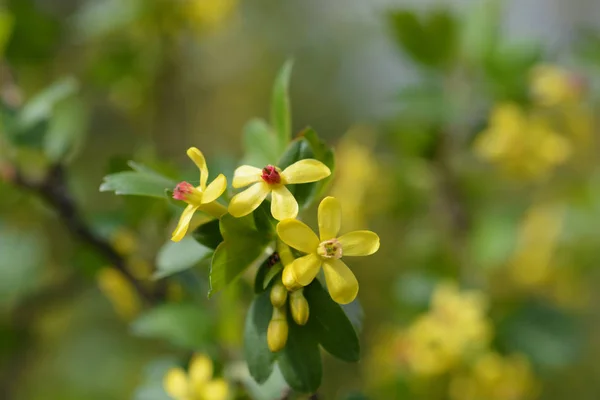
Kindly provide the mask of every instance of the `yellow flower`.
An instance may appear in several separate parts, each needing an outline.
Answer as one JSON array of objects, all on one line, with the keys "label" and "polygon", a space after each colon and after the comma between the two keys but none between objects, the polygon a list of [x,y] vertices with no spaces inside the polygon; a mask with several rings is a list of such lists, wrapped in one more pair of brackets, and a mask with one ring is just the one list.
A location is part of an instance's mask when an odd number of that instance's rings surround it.
[{"label": "yellow flower", "polygon": [[538,391],[538,386],[527,359],[521,356],[515,355],[503,357],[496,353],[488,352],[479,357],[470,371],[455,376],[451,381],[449,389],[450,398],[454,400],[525,400],[537,397]]},{"label": "yellow flower", "polygon": [[329,176],[331,172],[329,168],[318,160],[310,159],[303,159],[289,166],[282,171],[277,167],[269,165],[262,169],[245,165],[238,167],[235,172],[232,185],[235,189],[253,184],[249,188],[233,197],[229,205],[229,213],[235,217],[241,217],[251,213],[261,204],[268,194],[272,193],[271,211],[274,218],[278,220],[297,217],[298,211],[298,203],[290,191],[285,186],[289,184],[299,184],[319,181]]},{"label": "yellow flower", "polygon": [[197,148],[193,147],[187,150],[188,157],[196,164],[200,171],[200,186],[196,187],[185,181],[178,184],[175,189],[173,195],[173,199],[185,201],[188,205],[183,212],[177,226],[172,235],[172,241],[178,242],[184,237],[187,231],[194,213],[198,210],[204,211],[218,218],[227,212],[225,208],[216,202],[226,189],[227,184],[225,176],[222,173],[207,186],[208,174],[208,170],[204,156]]},{"label": "yellow flower", "polygon": [[220,26],[235,9],[237,5],[237,0],[191,0],[189,3],[190,13],[193,18],[199,23],[201,28],[215,29]]},{"label": "yellow flower", "polygon": [[225,380],[221,379],[213,379],[213,363],[206,355],[196,354],[191,360],[187,374],[182,368],[171,368],[164,377],[163,386],[168,395],[175,400],[226,400],[229,396],[229,386]]},{"label": "yellow flower", "polygon": [[277,232],[281,240],[286,244],[302,252],[308,254],[295,260],[284,268],[282,281],[289,288],[309,285],[323,266],[325,277],[330,294],[333,300],[341,304],[351,303],[356,297],[359,287],[356,277],[345,263],[341,261],[341,256],[365,256],[373,254],[379,249],[380,243],[379,237],[372,231],[356,231],[337,237],[341,223],[341,207],[339,201],[332,197],[327,197],[320,203],[318,211],[318,218],[320,238],[305,224],[295,219],[286,219],[277,224]]},{"label": "yellow flower", "polygon": [[532,69],[530,81],[530,88],[532,96],[540,105],[549,107],[568,103],[572,103],[580,100],[583,90],[583,80],[573,73],[560,67],[551,65],[540,65]]},{"label": "yellow flower", "polygon": [[138,314],[142,307],[142,305],[135,289],[129,281],[125,278],[121,272],[116,269],[111,267],[101,269],[97,274],[96,279],[99,287],[102,292],[109,300],[112,304],[114,309],[120,317],[126,320],[130,320]]},{"label": "yellow flower", "polygon": [[421,375],[436,375],[447,371],[459,363],[471,350],[483,348],[489,343],[491,332],[491,325],[485,314],[486,302],[481,293],[474,291],[460,292],[455,284],[449,283],[441,283],[434,292],[429,312],[421,316],[406,332],[404,356],[406,363],[413,373]]},{"label": "yellow flower", "polygon": [[564,163],[571,155],[571,143],[562,135],[552,129],[547,120],[540,115],[525,113],[517,104],[505,103],[495,107],[490,118],[490,126],[480,134],[475,143],[475,151],[481,157],[499,165],[508,173],[514,176],[528,179],[544,177],[554,168]]}]

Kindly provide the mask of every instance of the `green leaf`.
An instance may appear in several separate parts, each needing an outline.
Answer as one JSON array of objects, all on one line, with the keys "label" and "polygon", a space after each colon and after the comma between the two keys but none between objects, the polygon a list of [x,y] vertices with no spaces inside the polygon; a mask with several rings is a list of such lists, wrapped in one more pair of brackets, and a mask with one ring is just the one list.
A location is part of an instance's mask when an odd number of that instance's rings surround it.
[{"label": "green leaf", "polygon": [[300,326],[294,323],[288,312],[289,335],[285,348],[279,353],[278,360],[279,367],[286,381],[293,390],[303,393],[312,393],[316,391],[321,384],[322,376],[322,363],[318,343],[310,326]]},{"label": "green leaf", "polygon": [[360,358],[360,345],[358,337],[354,328],[341,306],[333,301],[330,296],[323,288],[318,280],[314,280],[311,284],[304,289],[304,294],[310,306],[310,317],[307,325],[311,330],[324,349],[334,356],[345,361],[352,362],[357,362]]},{"label": "green leaf", "polygon": [[213,320],[204,309],[194,304],[188,303],[173,303],[171,304],[163,304],[147,311],[130,324],[130,328],[133,334],[137,336],[147,338],[164,339],[178,346],[188,349],[196,349],[204,346],[210,339],[213,324]]},{"label": "green leaf", "polygon": [[312,152],[308,143],[303,137],[298,137],[291,142],[286,149],[279,160],[277,166],[283,170],[292,164],[301,159],[310,158],[312,157]]},{"label": "green leaf", "polygon": [[499,0],[482,0],[484,1],[474,2],[468,9],[462,25],[461,44],[463,54],[467,60],[473,63],[480,63],[493,52],[500,38],[501,12],[501,4]]},{"label": "green leaf", "polygon": [[216,249],[211,264],[209,296],[222,289],[238,277],[245,269],[254,264],[260,262],[269,255],[264,251],[271,238],[270,233],[258,230],[255,223],[253,214],[240,218],[236,218],[227,213],[220,219],[220,229],[224,240]]},{"label": "green leaf", "polygon": [[395,40],[405,53],[415,61],[425,66],[436,68],[443,68],[449,65],[455,58],[458,39],[457,30],[457,23],[451,14],[445,10],[435,10],[422,19],[414,12],[405,10],[390,12],[389,17]]},{"label": "green leaf", "polygon": [[262,383],[266,381],[272,373],[275,356],[268,348],[267,339],[267,331],[272,313],[272,306],[270,302],[270,292],[263,292],[255,298],[250,307],[246,318],[244,334],[244,355],[251,375],[258,383]]},{"label": "green leaf", "polygon": [[154,279],[159,279],[185,270],[191,268],[197,264],[202,260],[212,255],[212,249],[202,245],[191,237],[187,236],[178,242],[169,241],[158,251],[156,262],[157,270],[154,275]]},{"label": "green leaf", "polygon": [[281,147],[279,137],[265,121],[260,119],[252,119],[244,126],[244,146],[245,152],[243,164],[261,167],[271,164],[275,166],[283,150]]},{"label": "green leaf", "polygon": [[281,263],[277,263],[268,269],[266,273],[264,275],[262,285],[264,291],[269,285],[272,280],[283,270],[283,266]]},{"label": "green leaf", "polygon": [[67,77],[56,82],[51,85],[25,103],[18,117],[18,123],[21,130],[26,130],[31,128],[42,121],[50,118],[56,105],[61,101],[76,93],[79,87],[78,82],[72,77]]},{"label": "green leaf", "polygon": [[326,145],[326,143],[320,139],[315,131],[309,127],[302,132],[304,139],[309,143],[312,153],[312,157],[320,161],[328,167],[331,171],[331,176],[317,182],[298,185],[296,185],[294,194],[298,202],[301,207],[307,207],[311,205],[314,200],[323,196],[334,175],[335,167],[335,156],[332,148]]},{"label": "green leaf", "polygon": [[271,124],[277,133],[280,152],[286,148],[292,137],[291,128],[291,108],[289,94],[289,84],[292,70],[293,62],[289,59],[283,66],[279,72],[274,84],[271,102]]},{"label": "green leaf", "polygon": [[130,165],[135,171],[126,171],[108,175],[104,177],[104,181],[100,187],[100,191],[113,191],[118,195],[134,195],[154,197],[166,199],[166,190],[171,189],[176,186],[176,182],[140,164],[131,162]]},{"label": "green leaf", "polygon": [[12,33],[13,28],[14,24],[14,17],[6,10],[1,9],[0,12],[0,58],[3,58],[4,51]]},{"label": "green leaf", "polygon": [[537,366],[547,370],[556,370],[572,364],[580,354],[583,337],[580,324],[576,320],[574,316],[569,315],[564,312],[549,305],[538,302],[527,302],[519,307],[500,324],[497,335],[499,344],[509,352],[517,352],[525,355]]},{"label": "green leaf", "polygon": [[62,160],[75,151],[80,144],[82,137],[85,132],[87,123],[87,111],[82,102],[74,98],[72,98],[62,102],[56,106],[48,127],[44,142],[45,152],[49,160],[56,162]]},{"label": "green leaf", "polygon": [[212,249],[216,249],[223,240],[220,229],[220,221],[217,219],[215,219],[201,225],[194,231],[192,236],[196,241],[205,246]]}]

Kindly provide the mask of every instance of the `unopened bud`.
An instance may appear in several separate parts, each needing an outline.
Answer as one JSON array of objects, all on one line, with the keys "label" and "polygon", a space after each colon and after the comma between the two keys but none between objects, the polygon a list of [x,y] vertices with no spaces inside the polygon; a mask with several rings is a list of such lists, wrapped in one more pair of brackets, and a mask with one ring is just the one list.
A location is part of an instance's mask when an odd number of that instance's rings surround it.
[{"label": "unopened bud", "polygon": [[309,316],[309,305],[306,299],[303,295],[303,290],[298,290],[290,294],[290,306],[293,319],[298,325],[304,325],[307,323]]},{"label": "unopened bud", "polygon": [[268,325],[267,338],[268,346],[271,352],[277,352],[283,349],[286,344],[288,336],[288,325],[286,316],[285,307],[274,308],[272,318]]},{"label": "unopened bud", "polygon": [[270,299],[271,303],[275,308],[279,308],[284,306],[287,300],[288,291],[280,280],[278,282],[274,284],[271,290],[270,295]]},{"label": "unopened bud", "polygon": [[284,268],[282,276],[282,281],[288,291],[293,291],[302,288],[302,285],[301,285],[297,282],[292,269],[288,266]]}]

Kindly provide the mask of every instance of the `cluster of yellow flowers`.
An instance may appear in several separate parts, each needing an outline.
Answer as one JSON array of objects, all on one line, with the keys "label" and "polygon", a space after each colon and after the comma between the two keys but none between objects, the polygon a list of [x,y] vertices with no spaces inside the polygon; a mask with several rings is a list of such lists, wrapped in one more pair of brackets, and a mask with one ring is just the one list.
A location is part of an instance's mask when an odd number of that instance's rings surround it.
[{"label": "cluster of yellow flowers", "polygon": [[482,293],[474,291],[460,292],[455,284],[449,283],[442,283],[436,289],[432,297],[430,310],[415,321],[404,334],[405,345],[403,357],[409,369],[414,373],[420,375],[437,375],[448,371],[460,364],[467,357],[474,352],[479,351],[487,346],[491,337],[492,330],[490,321],[486,317],[487,303]]},{"label": "cluster of yellow flowers", "polygon": [[[342,260],[342,256],[364,256],[374,254],[379,248],[379,237],[371,231],[356,231],[338,236],[341,225],[341,205],[335,197],[327,197],[321,201],[318,210],[319,237],[304,223],[296,219],[299,209],[297,201],[286,185],[316,182],[329,176],[331,172],[327,166],[315,159],[299,160],[282,170],[276,166],[268,165],[262,169],[246,165],[240,166],[235,170],[232,184],[234,188],[250,187],[232,197],[227,208],[216,201],[225,191],[227,186],[226,178],[221,174],[208,185],[208,170],[204,156],[197,148],[190,148],[187,153],[200,170],[200,184],[197,188],[186,182],[179,183],[174,191],[173,198],[188,203],[172,236],[172,241],[179,241],[185,236],[193,216],[198,209],[219,218],[228,213],[237,218],[251,214],[271,194],[271,214],[277,221],[278,247],[284,267],[282,275],[282,284],[276,283],[272,290],[272,300],[274,312],[270,327],[269,344],[273,352],[283,348],[287,339],[287,328],[286,309],[287,291],[291,292],[290,305],[295,322],[302,325],[308,318],[308,307],[301,290],[315,279],[322,266],[329,292],[333,300],[341,304],[351,303],[356,297],[359,285],[353,273]],[[307,255],[294,259],[289,246]]]},{"label": "cluster of yellow flowers", "polygon": [[541,65],[531,70],[530,91],[532,99],[532,105],[529,109],[512,102],[500,103],[492,110],[488,127],[478,137],[474,145],[476,153],[481,157],[497,165],[509,175],[527,180],[544,179],[557,167],[565,163],[571,158],[577,143],[584,147],[589,143],[590,132],[592,128],[591,115],[583,103],[583,81],[571,72],[555,66]]},{"label": "cluster of yellow flowers", "polygon": [[[394,333],[393,337],[385,341],[385,347],[376,352],[374,362],[379,368],[369,367],[378,371],[385,369],[387,375],[383,380],[394,379],[393,371],[403,370],[414,377],[435,378],[446,374],[450,376],[449,397],[458,400],[526,400],[535,395],[536,386],[534,377],[527,360],[519,356],[501,356],[489,348],[493,332],[491,321],[486,317],[487,301],[482,292],[472,290],[460,291],[454,283],[444,282],[437,286],[432,296],[430,310],[421,316],[404,331]],[[381,377],[373,377],[374,383],[381,382]]]},{"label": "cluster of yellow flowers", "polygon": [[213,378],[213,364],[211,359],[202,354],[196,354],[191,359],[187,374],[181,367],[171,368],[166,374],[163,381],[163,386],[168,395],[175,400],[226,400],[230,395],[231,390],[228,384],[224,379],[218,378]]}]

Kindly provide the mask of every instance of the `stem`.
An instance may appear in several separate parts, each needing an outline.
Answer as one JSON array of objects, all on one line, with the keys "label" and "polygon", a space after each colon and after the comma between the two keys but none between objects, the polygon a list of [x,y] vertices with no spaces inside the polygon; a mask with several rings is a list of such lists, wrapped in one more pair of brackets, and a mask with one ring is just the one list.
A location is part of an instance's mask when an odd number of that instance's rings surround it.
[{"label": "stem", "polygon": [[82,217],[81,213],[67,189],[66,178],[64,168],[60,163],[50,168],[48,173],[42,181],[32,181],[25,177],[19,169],[15,170],[12,181],[16,186],[33,193],[40,197],[55,210],[59,218],[68,229],[72,235],[96,250],[101,255],[115,268],[119,270],[132,285],[138,293],[143,301],[148,305],[156,302],[159,298],[136,279],[127,268],[125,259],[112,247],[110,243],[96,233],[87,225]]}]

